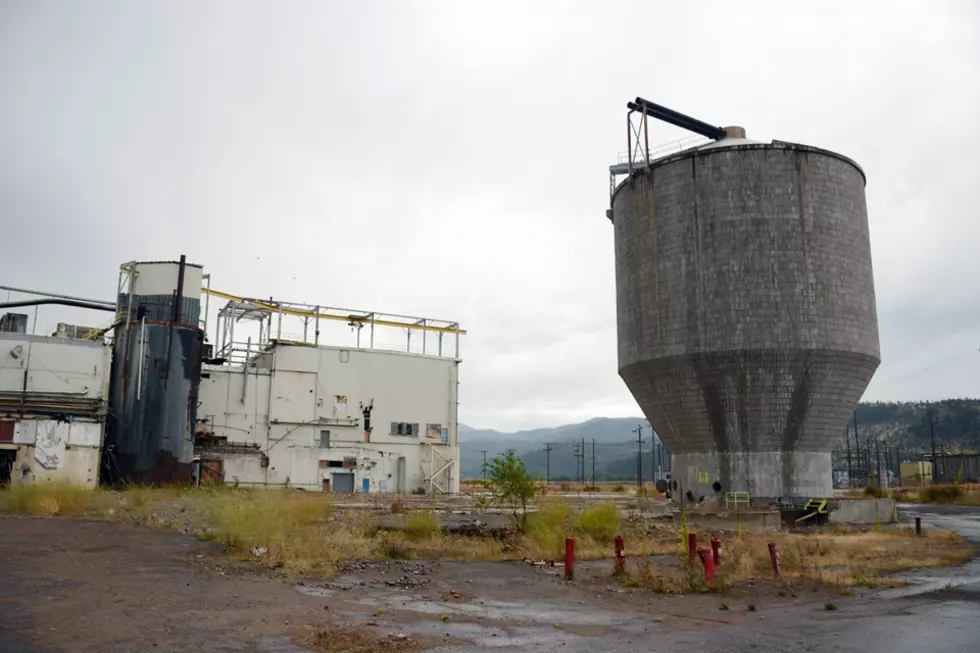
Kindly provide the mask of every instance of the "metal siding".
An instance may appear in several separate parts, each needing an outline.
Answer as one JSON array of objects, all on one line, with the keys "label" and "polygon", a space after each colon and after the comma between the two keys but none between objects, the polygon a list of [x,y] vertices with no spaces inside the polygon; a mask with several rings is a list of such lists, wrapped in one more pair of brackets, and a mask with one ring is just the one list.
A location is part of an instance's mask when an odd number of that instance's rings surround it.
[{"label": "metal siding", "polygon": [[317,375],[313,373],[301,372],[284,372],[276,369],[272,381],[272,401],[270,409],[270,418],[273,423],[302,423],[309,422],[314,419],[316,410]]},{"label": "metal siding", "polygon": [[[113,480],[125,478],[147,482],[188,481],[192,478],[193,431],[196,420],[198,390],[200,379],[200,334],[199,330],[169,325],[132,322],[128,329],[118,327],[114,350],[110,404],[112,409],[107,428],[106,447],[111,450],[111,456],[107,456],[107,472]],[[143,352],[143,371],[140,377],[141,348]],[[142,348],[140,342],[145,327],[145,342]]]},{"label": "metal siding", "polygon": [[98,447],[101,443],[103,425],[98,423],[82,422],[71,422],[68,434],[68,443],[74,446],[81,446]]}]

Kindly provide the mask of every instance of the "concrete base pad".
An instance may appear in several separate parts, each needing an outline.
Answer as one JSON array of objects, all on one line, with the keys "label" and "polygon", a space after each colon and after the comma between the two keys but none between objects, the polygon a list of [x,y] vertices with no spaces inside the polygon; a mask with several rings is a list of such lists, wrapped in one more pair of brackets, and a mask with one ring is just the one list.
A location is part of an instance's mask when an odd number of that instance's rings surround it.
[{"label": "concrete base pad", "polygon": [[672,481],[678,482],[678,492],[684,494],[686,500],[699,501],[703,496],[706,500],[723,499],[726,493],[736,491],[748,492],[752,500],[794,497],[828,498],[833,497],[831,457],[830,452],[793,451],[759,452],[741,452],[681,453],[672,456]]}]

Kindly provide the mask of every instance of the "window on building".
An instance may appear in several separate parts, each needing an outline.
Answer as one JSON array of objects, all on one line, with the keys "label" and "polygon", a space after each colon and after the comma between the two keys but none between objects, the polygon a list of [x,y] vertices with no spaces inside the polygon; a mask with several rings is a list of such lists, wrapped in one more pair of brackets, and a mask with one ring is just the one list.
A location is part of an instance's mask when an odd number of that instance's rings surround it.
[{"label": "window on building", "polygon": [[426,438],[433,439],[441,440],[442,430],[441,424],[433,424],[429,423],[431,424],[426,424]]},{"label": "window on building", "polygon": [[321,430],[320,432],[319,447],[322,448],[330,448],[330,430]]},{"label": "window on building", "polygon": [[419,428],[419,424],[417,423],[391,422],[391,435],[414,437],[418,437],[420,433]]}]

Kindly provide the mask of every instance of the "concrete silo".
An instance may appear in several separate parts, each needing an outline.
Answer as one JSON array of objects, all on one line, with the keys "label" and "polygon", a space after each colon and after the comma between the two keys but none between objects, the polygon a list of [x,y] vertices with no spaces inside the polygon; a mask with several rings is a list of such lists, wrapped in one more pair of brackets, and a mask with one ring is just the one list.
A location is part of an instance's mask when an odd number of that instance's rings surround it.
[{"label": "concrete silo", "polygon": [[162,482],[186,482],[193,478],[193,443],[200,381],[202,332],[199,327],[202,266],[187,263],[182,256],[179,262],[134,262],[123,265],[120,279],[110,387],[110,408],[103,461],[105,478],[111,481]]},{"label": "concrete silo", "polygon": [[[831,496],[832,490],[831,452],[880,362],[864,175],[856,162],[834,152],[792,143],[748,141],[740,128],[711,128],[715,142],[630,166],[628,178],[613,191],[610,215],[615,231],[619,373],[673,455],[673,478],[686,498],[718,497],[729,491],[748,491],[755,498]],[[641,111],[649,106],[639,98],[629,108]],[[645,114],[681,124],[649,111]]]}]

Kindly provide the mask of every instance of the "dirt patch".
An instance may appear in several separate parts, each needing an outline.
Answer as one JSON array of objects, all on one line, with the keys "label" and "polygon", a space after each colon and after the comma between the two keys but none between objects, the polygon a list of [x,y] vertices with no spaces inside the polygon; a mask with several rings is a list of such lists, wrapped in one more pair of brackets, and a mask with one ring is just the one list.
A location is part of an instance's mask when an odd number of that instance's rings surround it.
[{"label": "dirt patch", "polygon": [[322,653],[412,653],[422,650],[422,643],[403,634],[393,634],[386,637],[379,637],[371,633],[356,630],[340,628],[328,628],[315,631],[306,636],[299,639],[298,643],[312,650]]}]

